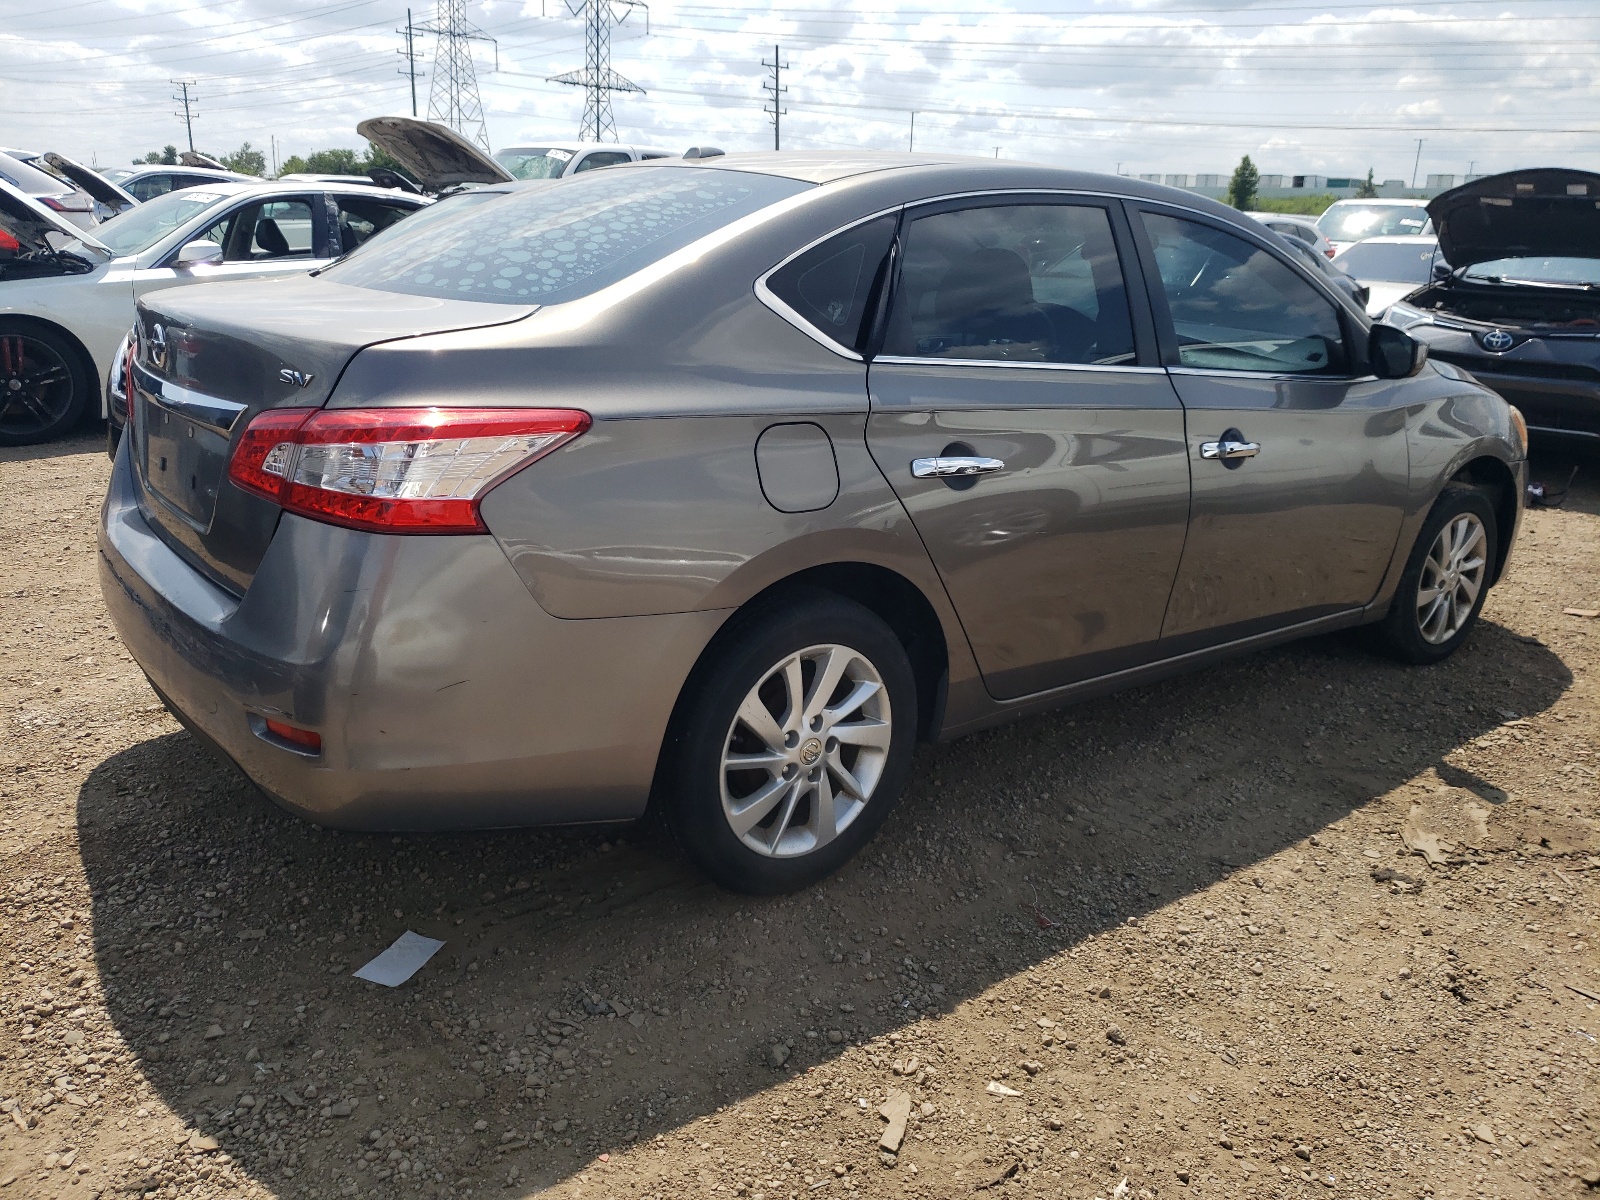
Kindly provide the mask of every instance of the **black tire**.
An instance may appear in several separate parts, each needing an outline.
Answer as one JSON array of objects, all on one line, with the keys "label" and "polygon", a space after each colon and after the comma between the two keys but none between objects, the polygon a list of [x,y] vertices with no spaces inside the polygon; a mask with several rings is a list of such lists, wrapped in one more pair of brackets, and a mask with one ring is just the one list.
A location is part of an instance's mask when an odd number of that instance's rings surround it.
[{"label": "black tire", "polygon": [[[890,628],[869,609],[825,591],[805,590],[738,616],[687,683],[663,764],[664,816],[689,857],[712,879],[730,890],[751,894],[777,894],[805,887],[834,872],[877,832],[900,794],[909,769],[918,721],[915,679],[905,650]],[[742,771],[724,773],[723,752],[773,755],[737,714],[758,686],[775,734],[797,724],[782,741],[784,765]],[[803,699],[812,699],[818,673],[837,661],[849,672],[823,701],[825,724],[815,728],[802,721],[783,720],[792,710],[780,667],[798,655]],[[864,802],[841,790],[834,809],[836,834],[817,846],[828,805],[817,789],[838,782],[833,763],[858,776]],[[761,806],[738,807],[770,787],[782,793],[768,815],[740,836],[731,822]],[[832,723],[844,696],[873,681],[874,672],[884,694],[881,704],[876,694]],[[849,744],[871,726],[885,748]],[[777,845],[779,854],[754,850],[745,837]],[[876,732],[886,711],[888,738]],[[827,646],[841,650],[836,660],[820,650]],[[852,731],[840,740],[828,735],[834,729]],[[787,803],[790,820],[780,827]]]},{"label": "black tire", "polygon": [[0,446],[36,445],[65,435],[79,424],[95,391],[92,371],[86,364],[82,353],[74,341],[58,331],[28,322],[0,319]]},{"label": "black tire", "polygon": [[[1498,533],[1494,507],[1483,491],[1467,485],[1450,483],[1439,497],[1418,535],[1386,618],[1373,629],[1378,649],[1400,661],[1420,665],[1438,662],[1452,654],[1470,635],[1486,599],[1498,549]],[[1459,521],[1465,521],[1469,529],[1474,521],[1481,530],[1481,546],[1475,546],[1463,562],[1482,561],[1476,570],[1477,588],[1466,605],[1467,591],[1446,576],[1445,596],[1436,598],[1425,610],[1423,588],[1438,583],[1436,544]],[[1455,608],[1442,614],[1431,605],[1438,601]]]}]

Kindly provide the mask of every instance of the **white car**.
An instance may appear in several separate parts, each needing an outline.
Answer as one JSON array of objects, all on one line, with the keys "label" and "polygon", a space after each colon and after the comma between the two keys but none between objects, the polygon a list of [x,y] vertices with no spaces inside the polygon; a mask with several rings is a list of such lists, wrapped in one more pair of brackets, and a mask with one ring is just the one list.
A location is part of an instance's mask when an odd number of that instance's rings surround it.
[{"label": "white car", "polygon": [[171,192],[201,186],[211,186],[223,183],[260,183],[259,177],[230,171],[182,165],[150,165],[109,169],[99,172],[103,177],[129,193],[141,203]]},{"label": "white car", "polygon": [[1301,215],[1267,212],[1249,212],[1244,215],[1250,216],[1282,236],[1302,242],[1327,258],[1332,258],[1336,252],[1334,246],[1319,228],[1315,219]]},{"label": "white car", "polygon": [[32,197],[78,228],[88,230],[96,226],[98,219],[94,211],[94,198],[74,184],[9,153],[0,150],[0,181]]},{"label": "white car", "polygon": [[1375,236],[1349,245],[1334,258],[1333,265],[1340,268],[1369,290],[1367,310],[1372,317],[1379,317],[1395,302],[1432,281],[1436,268],[1443,267],[1436,236]]},{"label": "white car", "polygon": [[1359,241],[1374,237],[1429,235],[1434,232],[1427,211],[1427,201],[1423,199],[1374,198],[1336,200],[1317,220],[1316,224],[1334,246],[1336,253]]},{"label": "white car", "polygon": [[257,183],[198,186],[158,196],[97,226],[91,235],[68,224],[15,189],[0,187],[0,445],[32,444],[59,436],[72,428],[95,401],[102,416],[109,415],[101,383],[111,377],[119,349],[133,322],[136,298],[156,289],[211,281],[266,278],[295,274],[327,264],[427,203],[424,198],[370,186]]}]

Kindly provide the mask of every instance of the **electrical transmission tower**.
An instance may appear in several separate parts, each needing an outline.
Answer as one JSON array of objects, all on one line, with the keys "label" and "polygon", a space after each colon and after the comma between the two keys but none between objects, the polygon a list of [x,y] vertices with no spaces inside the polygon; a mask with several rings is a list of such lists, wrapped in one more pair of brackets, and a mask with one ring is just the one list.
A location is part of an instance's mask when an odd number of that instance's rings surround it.
[{"label": "electrical transmission tower", "polygon": [[567,0],[569,12],[584,19],[586,35],[586,63],[584,69],[550,77],[548,81],[581,87],[585,90],[585,108],[579,135],[580,140],[597,141],[618,141],[611,105],[611,92],[644,94],[644,90],[612,69],[610,65],[610,27],[623,23],[635,7],[646,11],[646,31],[648,35],[648,6],[638,0],[585,0],[576,8]]},{"label": "electrical transmission tower", "polygon": [[197,98],[191,96],[190,89],[196,85],[195,81],[171,81],[174,86],[180,89],[179,93],[174,94],[173,100],[182,104],[182,112],[173,115],[181,115],[185,121],[188,144],[188,148],[192,153],[195,149],[192,128],[192,104],[197,104]]},{"label": "electrical transmission tower", "polygon": [[781,85],[781,73],[790,65],[782,61],[780,45],[774,45],[774,58],[770,63],[764,60],[761,64],[772,72],[771,81],[763,83],[762,89],[771,95],[771,105],[762,109],[772,117],[774,137],[774,150],[781,150],[781,116],[788,112],[781,102],[788,89]]},{"label": "electrical transmission tower", "polygon": [[498,66],[498,49],[496,40],[466,20],[466,0],[439,0],[434,21],[417,24],[414,31],[436,34],[436,44],[427,119],[444,124],[489,151],[489,143],[470,45],[474,41],[488,42],[496,46],[496,70]]}]

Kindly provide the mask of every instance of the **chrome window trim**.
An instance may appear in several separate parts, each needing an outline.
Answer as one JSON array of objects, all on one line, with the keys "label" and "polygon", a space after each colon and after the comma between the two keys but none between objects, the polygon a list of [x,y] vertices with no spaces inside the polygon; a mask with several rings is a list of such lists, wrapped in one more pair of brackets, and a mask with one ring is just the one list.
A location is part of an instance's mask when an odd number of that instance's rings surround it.
[{"label": "chrome window trim", "polygon": [[930,357],[878,355],[873,361],[877,364],[911,366],[972,366],[990,368],[1013,368],[1091,373],[1131,373],[1160,374],[1165,372],[1165,368],[1158,366],[1092,364],[1088,363],[1065,363],[980,359],[951,359]]},{"label": "chrome window trim", "polygon": [[1362,376],[1326,376],[1309,373],[1263,372],[1217,368],[1179,367],[1164,368],[1169,374],[1198,377],[1243,378],[1268,381],[1341,383],[1348,384],[1376,381],[1378,377],[1370,374]]},{"label": "chrome window trim", "polygon": [[136,361],[133,368],[135,386],[151,404],[203,426],[225,436],[229,434],[240,415],[247,410],[245,405],[209,396],[160,379]]}]

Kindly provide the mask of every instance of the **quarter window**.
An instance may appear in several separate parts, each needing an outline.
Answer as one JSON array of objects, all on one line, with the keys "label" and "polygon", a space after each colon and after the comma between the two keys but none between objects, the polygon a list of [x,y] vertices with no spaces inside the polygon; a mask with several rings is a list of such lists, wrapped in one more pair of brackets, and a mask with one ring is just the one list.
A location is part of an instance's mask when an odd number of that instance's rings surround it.
[{"label": "quarter window", "polygon": [[1145,213],[1142,218],[1153,247],[1157,267],[1176,338],[1180,365],[1197,368],[1274,373],[1329,374],[1345,370],[1345,356],[1340,323],[1334,305],[1285,264],[1260,247],[1214,227],[1165,215]]},{"label": "quarter window", "polygon": [[1107,212],[1100,206],[1038,203],[967,208],[918,218],[909,223],[902,266],[883,353],[911,357],[1076,364],[1125,364],[1134,361],[1134,344],[1124,282]]},{"label": "quarter window", "polygon": [[852,228],[805,252],[773,273],[767,281],[767,288],[805,321],[833,341],[851,350],[862,351],[868,333],[867,310],[881,283],[881,274],[895,233],[896,217],[883,217]]}]

